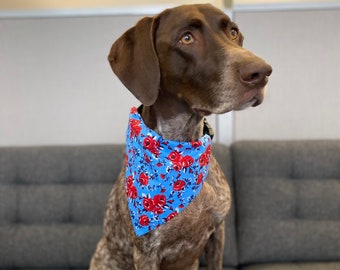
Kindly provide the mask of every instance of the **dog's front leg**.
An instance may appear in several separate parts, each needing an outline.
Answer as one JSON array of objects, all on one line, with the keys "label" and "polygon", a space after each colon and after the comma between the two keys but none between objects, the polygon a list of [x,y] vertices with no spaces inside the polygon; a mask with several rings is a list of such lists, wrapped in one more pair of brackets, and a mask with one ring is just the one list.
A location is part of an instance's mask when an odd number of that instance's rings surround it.
[{"label": "dog's front leg", "polygon": [[223,259],[224,239],[224,220],[212,235],[211,235],[205,248],[205,254],[207,265],[207,269],[210,270],[222,270]]},{"label": "dog's front leg", "polygon": [[135,246],[134,247],[134,251],[133,255],[135,268],[137,270],[159,270],[160,267],[160,263],[156,255],[152,253],[149,254],[143,253]]}]

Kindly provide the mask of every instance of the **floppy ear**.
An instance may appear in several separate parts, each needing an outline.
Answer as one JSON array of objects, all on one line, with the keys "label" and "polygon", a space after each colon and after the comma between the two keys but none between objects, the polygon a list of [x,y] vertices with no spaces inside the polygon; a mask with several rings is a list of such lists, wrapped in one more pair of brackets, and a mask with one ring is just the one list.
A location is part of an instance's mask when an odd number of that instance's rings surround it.
[{"label": "floppy ear", "polygon": [[145,17],[138,22],[135,27],[132,28],[127,31],[113,44],[108,59],[112,69],[125,86],[129,89],[134,96],[141,101],[143,105],[150,106],[155,102],[158,96],[160,83],[160,73],[158,59],[154,46],[154,35],[156,27],[156,20],[152,17]]}]

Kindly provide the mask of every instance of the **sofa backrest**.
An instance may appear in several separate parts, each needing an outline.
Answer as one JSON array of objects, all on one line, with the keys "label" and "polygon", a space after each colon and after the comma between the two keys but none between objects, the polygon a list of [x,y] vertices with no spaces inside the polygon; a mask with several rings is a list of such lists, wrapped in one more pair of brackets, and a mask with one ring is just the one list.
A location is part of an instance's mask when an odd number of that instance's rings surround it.
[{"label": "sofa backrest", "polygon": [[256,141],[246,142],[236,142],[232,147],[232,151],[234,171],[235,195],[237,208],[237,216],[239,259],[241,264],[288,261],[340,261],[340,141],[310,141],[260,142]]},{"label": "sofa backrest", "polygon": [[44,267],[88,267],[90,258],[102,233],[102,226],[104,207],[113,184],[122,164],[124,157],[124,145],[106,145],[96,146],[17,147],[0,148],[0,267]]}]

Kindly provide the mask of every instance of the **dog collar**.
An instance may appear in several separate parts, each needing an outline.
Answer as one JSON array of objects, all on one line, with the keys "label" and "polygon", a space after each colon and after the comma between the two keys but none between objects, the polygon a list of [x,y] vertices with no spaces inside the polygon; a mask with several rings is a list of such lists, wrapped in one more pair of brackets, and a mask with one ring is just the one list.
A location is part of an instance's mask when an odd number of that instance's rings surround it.
[{"label": "dog collar", "polygon": [[[198,140],[190,142],[183,142],[166,140],[154,131],[146,126],[136,107],[131,109],[126,136],[126,177],[125,185],[128,205],[132,223],[137,236],[143,235],[169,221],[182,211],[193,201],[200,191],[208,173],[211,150],[211,136],[207,133]],[[205,121],[205,132],[212,131]]]}]

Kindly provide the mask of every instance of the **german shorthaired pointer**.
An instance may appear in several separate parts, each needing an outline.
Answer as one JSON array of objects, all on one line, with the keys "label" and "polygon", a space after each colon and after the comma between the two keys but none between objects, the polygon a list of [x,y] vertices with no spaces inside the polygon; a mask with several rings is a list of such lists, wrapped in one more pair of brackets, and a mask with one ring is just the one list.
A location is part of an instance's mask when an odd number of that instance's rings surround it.
[{"label": "german shorthaired pointer", "polygon": [[[210,154],[210,137],[204,117],[211,114],[219,114],[259,105],[263,100],[265,86],[272,71],[271,66],[261,59],[242,47],[243,37],[236,24],[221,11],[210,5],[185,5],[166,10],[156,16],[143,18],[132,28],[127,31],[113,44],[108,58],[114,72],[123,83],[142,104],[138,109],[132,108],[127,135],[128,145],[125,163],[109,197],[104,218],[104,232],[91,261],[90,270],[129,270],[133,269],[144,270],[187,270],[198,269],[200,253],[205,253],[208,269],[222,269],[222,256],[224,245],[224,220],[229,210],[231,202],[230,191],[225,178],[217,162]],[[162,160],[160,151],[170,149]],[[157,167],[163,167],[165,173],[158,172]],[[155,167],[147,167],[156,159]]]}]

